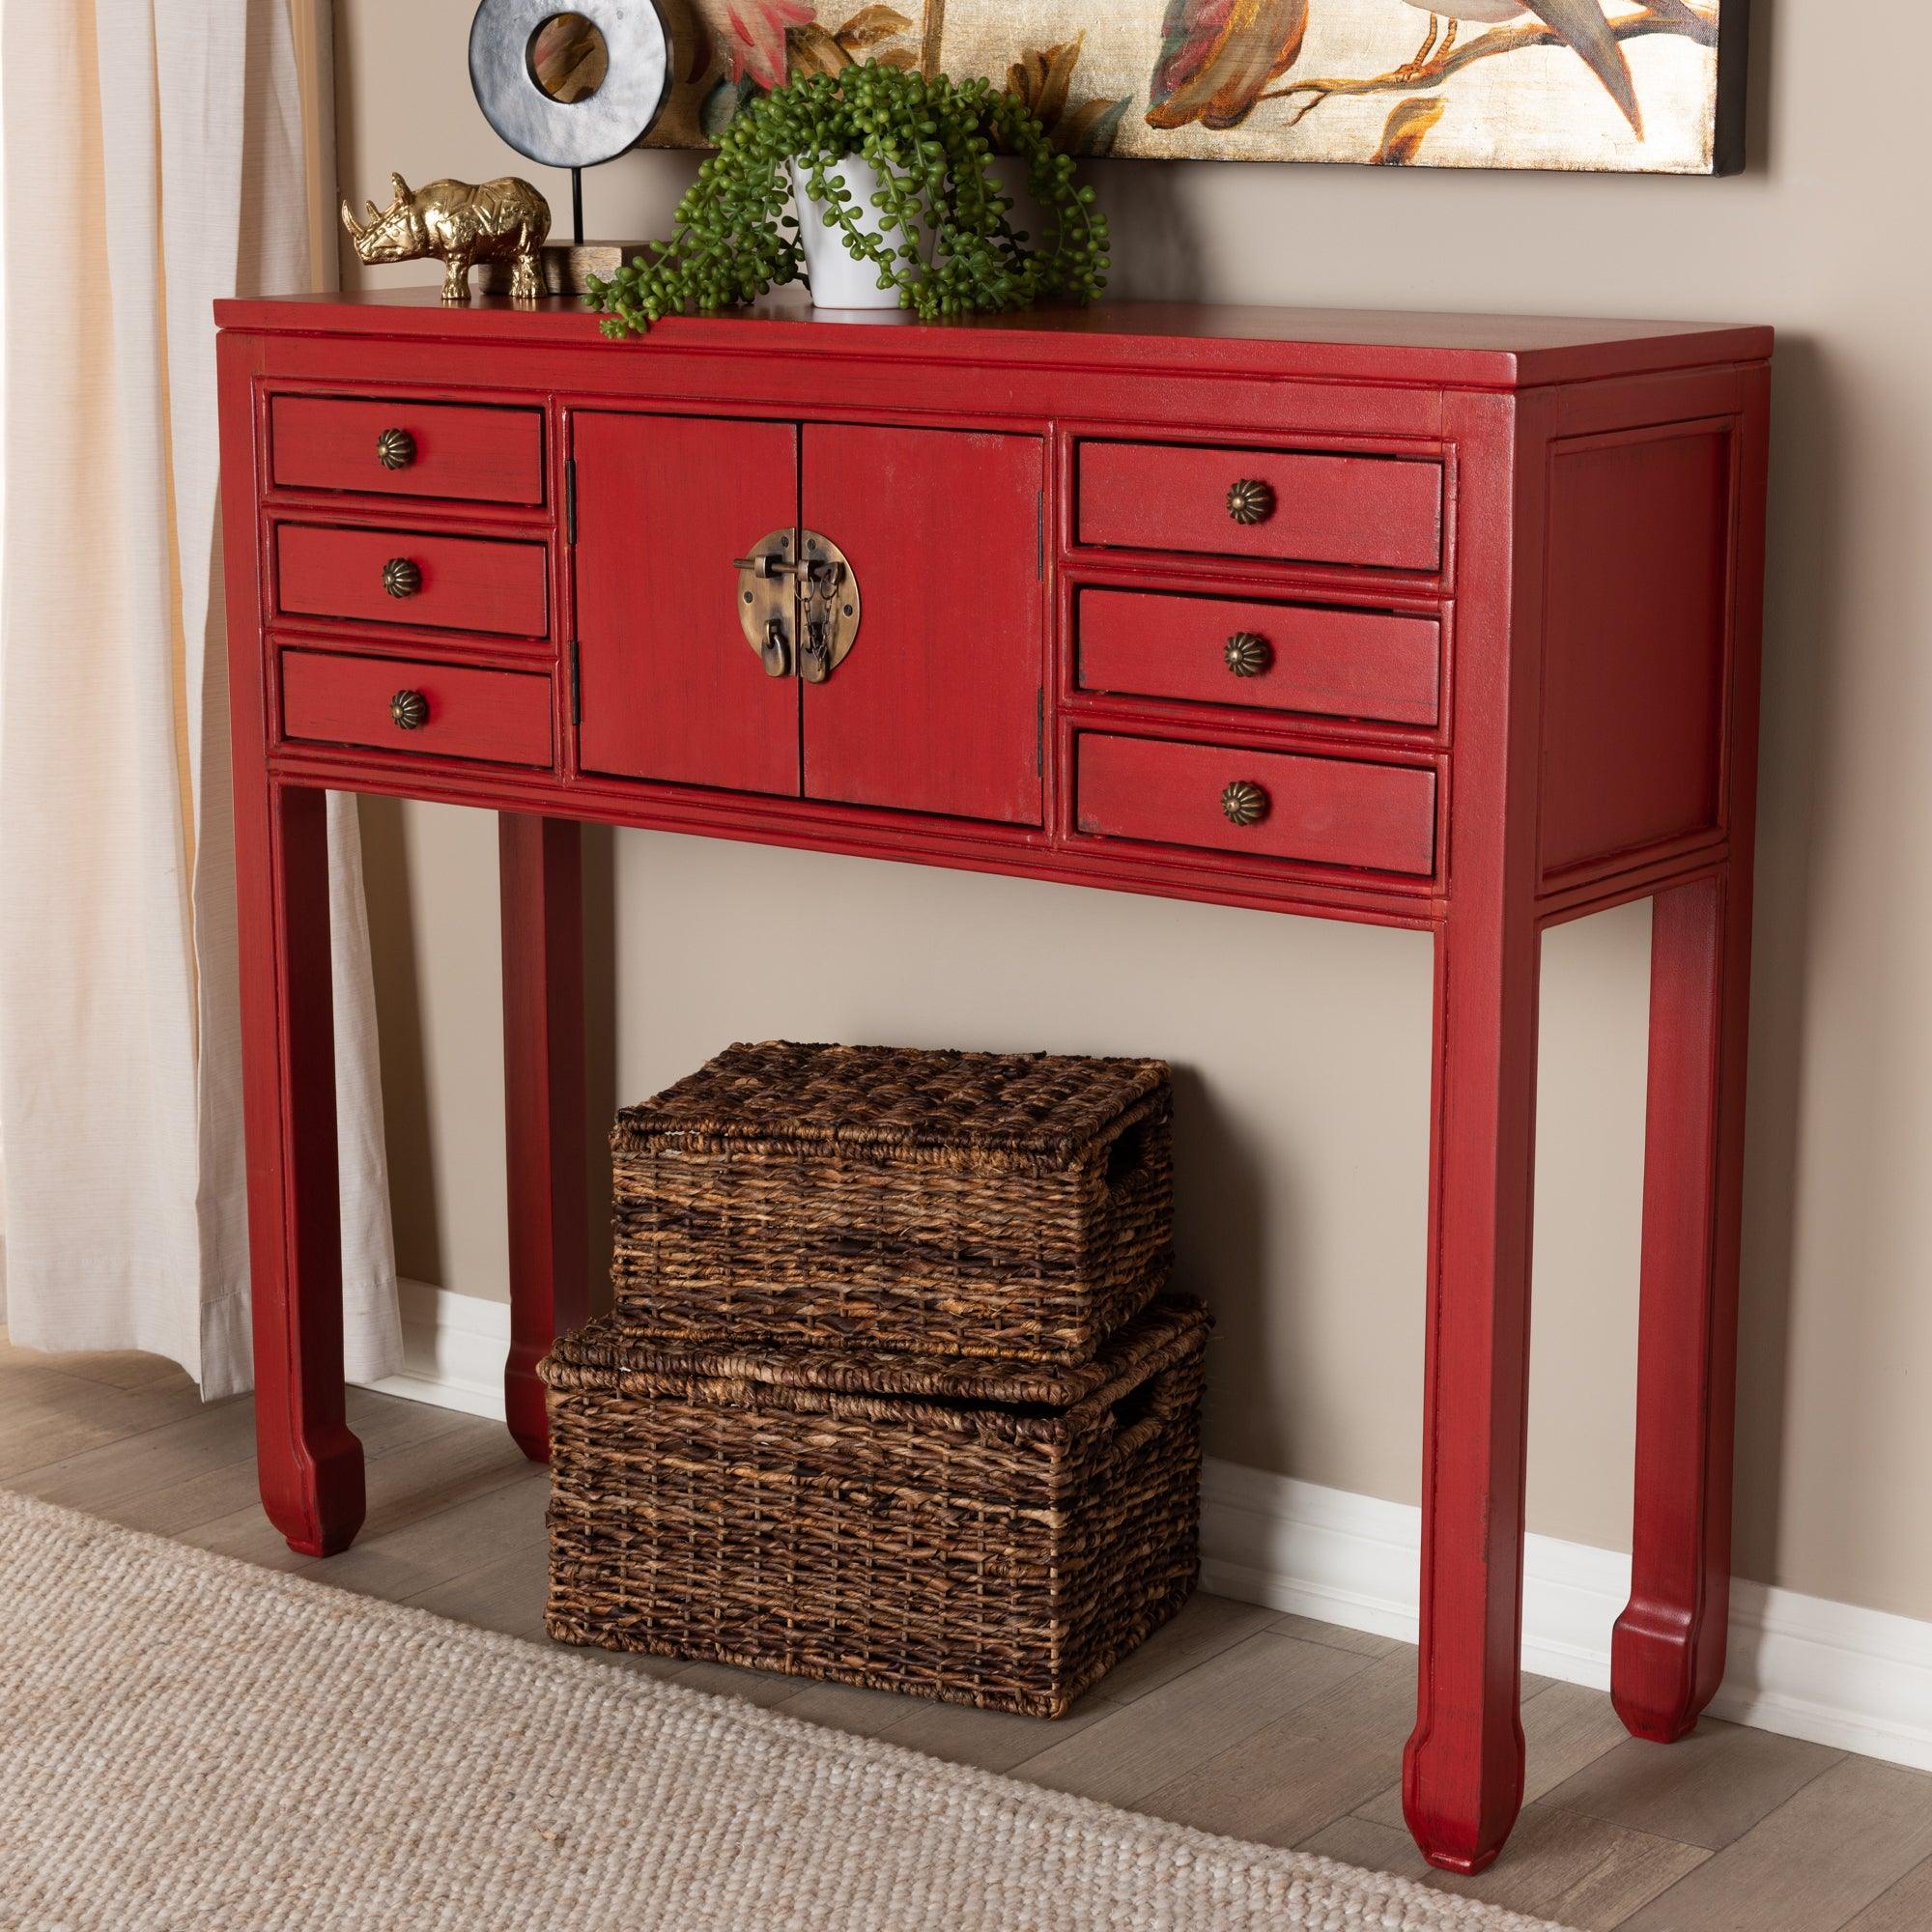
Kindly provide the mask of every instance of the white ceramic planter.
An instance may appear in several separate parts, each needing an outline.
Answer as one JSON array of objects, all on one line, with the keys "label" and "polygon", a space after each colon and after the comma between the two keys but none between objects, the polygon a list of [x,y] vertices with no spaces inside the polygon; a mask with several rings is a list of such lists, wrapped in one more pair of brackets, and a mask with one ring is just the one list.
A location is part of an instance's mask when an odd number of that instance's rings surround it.
[{"label": "white ceramic planter", "polygon": [[[879,289],[877,265],[856,259],[848,250],[842,229],[824,224],[824,205],[811,199],[806,185],[806,171],[794,160],[790,171],[814,307],[855,309],[898,308],[898,287]],[[828,172],[842,183],[853,194],[858,226],[866,233],[881,235],[880,212],[871,203],[880,185],[880,174],[872,163],[852,156]],[[930,231],[922,221],[917,239],[922,250],[930,250]],[[892,236],[895,246],[903,243],[904,236]]]}]

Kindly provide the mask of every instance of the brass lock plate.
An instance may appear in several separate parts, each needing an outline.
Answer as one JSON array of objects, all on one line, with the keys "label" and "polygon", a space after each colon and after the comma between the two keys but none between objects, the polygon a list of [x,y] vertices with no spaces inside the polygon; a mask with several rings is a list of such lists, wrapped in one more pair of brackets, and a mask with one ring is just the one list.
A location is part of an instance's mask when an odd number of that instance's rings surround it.
[{"label": "brass lock plate", "polygon": [[746,638],[771,677],[797,675],[813,684],[824,682],[850,652],[864,617],[859,587],[848,560],[838,546],[818,532],[785,530],[771,532],[735,562],[739,617]]},{"label": "brass lock plate", "polygon": [[740,620],[747,639],[772,677],[792,676],[796,668],[795,651],[797,621],[793,553],[794,532],[789,528],[771,533],[754,545],[747,556],[736,560]]},{"label": "brass lock plate", "polygon": [[849,561],[838,546],[820,533],[808,529],[802,532],[803,555],[800,565],[800,674],[809,682],[824,682],[852,650],[863,619],[860,588]]}]

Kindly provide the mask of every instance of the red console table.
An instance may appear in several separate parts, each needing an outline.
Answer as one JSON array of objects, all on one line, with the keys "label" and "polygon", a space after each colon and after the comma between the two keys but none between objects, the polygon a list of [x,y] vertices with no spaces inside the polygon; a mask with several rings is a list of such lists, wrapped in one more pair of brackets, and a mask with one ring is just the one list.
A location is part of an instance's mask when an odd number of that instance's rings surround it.
[{"label": "red console table", "polygon": [[1690,1728],[1724,1665],[1770,332],[1764,329],[1126,305],[947,327],[793,310],[664,324],[645,343],[614,348],[574,308],[443,307],[432,291],[218,304],[261,1478],[267,1511],[298,1550],[341,1550],[363,1517],[362,1452],[344,1421],[323,788],[384,792],[495,809],[500,815],[514,1341],[506,1376],[511,1431],[533,1458],[547,1453],[536,1358],[585,1309],[579,820],[670,829],[1431,930],[1436,954],[1419,1709],[1404,1770],[1408,1822],[1434,1862],[1475,1871],[1497,1855],[1521,1803],[1519,1662],[1539,939],[1546,926],[1640,896],[1655,899],[1634,1595],[1614,1633],[1613,1698],[1634,1733],[1668,1741]]}]

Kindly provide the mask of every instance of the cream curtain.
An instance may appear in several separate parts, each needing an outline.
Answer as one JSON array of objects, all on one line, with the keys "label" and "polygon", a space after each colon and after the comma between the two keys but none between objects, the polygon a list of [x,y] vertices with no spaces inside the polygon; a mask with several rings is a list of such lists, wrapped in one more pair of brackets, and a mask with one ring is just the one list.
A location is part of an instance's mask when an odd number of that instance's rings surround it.
[{"label": "cream curtain", "polygon": [[[61,1350],[144,1348],[184,1363],[211,1398],[250,1381],[225,648],[220,595],[213,298],[310,284],[310,169],[327,166],[327,23],[308,1],[171,0],[4,0],[8,496],[0,585],[0,1145],[5,1147],[6,1317],[15,1343]],[[367,943],[354,810],[335,799],[331,817],[348,1373],[357,1380],[391,1374],[401,1363]]]}]

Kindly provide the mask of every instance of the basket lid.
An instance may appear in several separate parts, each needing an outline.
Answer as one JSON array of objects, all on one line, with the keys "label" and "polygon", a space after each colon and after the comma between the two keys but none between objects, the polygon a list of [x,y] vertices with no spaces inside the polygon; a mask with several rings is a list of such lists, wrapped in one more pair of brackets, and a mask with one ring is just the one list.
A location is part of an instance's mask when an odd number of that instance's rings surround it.
[{"label": "basket lid", "polygon": [[938,1150],[1059,1166],[1116,1132],[1125,1115],[1148,1109],[1169,1088],[1169,1067],[1161,1061],[773,1042],[735,1044],[651,1099],[620,1113],[611,1142],[618,1152],[641,1152],[672,1145],[712,1143],[773,1148],[834,1147],[891,1154]]},{"label": "basket lid", "polygon": [[639,1394],[660,1393],[668,1382],[738,1382],[839,1395],[913,1397],[945,1404],[1065,1409],[1126,1378],[1137,1378],[1155,1367],[1184,1355],[1210,1324],[1206,1308],[1190,1297],[1166,1295],[1110,1337],[1094,1362],[1072,1367],[894,1351],[799,1348],[743,1349],[721,1343],[696,1348],[641,1340],[628,1333],[615,1316],[603,1316],[557,1341],[538,1371],[551,1388],[636,1388]]}]

